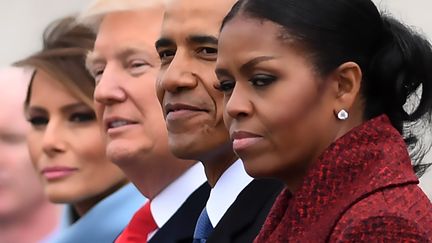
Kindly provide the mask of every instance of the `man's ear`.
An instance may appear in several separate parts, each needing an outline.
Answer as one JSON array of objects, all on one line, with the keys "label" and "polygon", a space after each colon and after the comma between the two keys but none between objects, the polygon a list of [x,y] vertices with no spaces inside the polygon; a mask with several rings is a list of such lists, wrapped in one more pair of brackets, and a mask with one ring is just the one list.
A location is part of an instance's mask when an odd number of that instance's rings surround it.
[{"label": "man's ear", "polygon": [[347,62],[340,65],[332,74],[333,83],[332,87],[334,88],[335,94],[335,101],[334,110],[335,114],[342,110],[349,112],[353,105],[355,101],[358,97],[360,92],[362,77],[362,73],[361,69],[357,63],[351,62]]}]

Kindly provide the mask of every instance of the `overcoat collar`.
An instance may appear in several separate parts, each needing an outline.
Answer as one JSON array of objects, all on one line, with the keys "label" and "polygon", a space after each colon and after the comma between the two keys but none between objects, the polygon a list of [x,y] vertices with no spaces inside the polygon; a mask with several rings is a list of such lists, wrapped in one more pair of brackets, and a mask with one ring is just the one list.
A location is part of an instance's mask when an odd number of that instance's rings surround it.
[{"label": "overcoat collar", "polygon": [[329,237],[333,228],[343,214],[354,204],[363,198],[376,191],[384,188],[411,183],[415,184],[419,182],[413,171],[409,155],[402,137],[399,133],[391,124],[387,116],[383,115],[373,119],[355,128],[329,146],[311,168],[299,188],[292,197],[286,188],[279,196],[265,224],[268,230],[261,232],[256,242],[268,242],[261,240],[268,239],[279,240],[293,242],[305,242],[300,239],[306,239],[310,242],[320,242]]}]

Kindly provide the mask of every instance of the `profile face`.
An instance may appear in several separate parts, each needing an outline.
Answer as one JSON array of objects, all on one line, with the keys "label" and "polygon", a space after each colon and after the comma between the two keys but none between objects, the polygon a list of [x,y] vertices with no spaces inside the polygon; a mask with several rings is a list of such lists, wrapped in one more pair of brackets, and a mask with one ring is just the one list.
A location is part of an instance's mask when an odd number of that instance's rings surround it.
[{"label": "profile face", "polygon": [[0,178],[0,218],[6,221],[11,220],[24,211],[28,211],[45,202],[45,198],[42,185],[31,163],[26,140],[26,134],[30,127],[27,123],[23,111],[23,103],[25,98],[26,88],[31,75],[17,68],[5,68],[0,71],[0,89],[4,91],[0,97]]},{"label": "profile face", "polygon": [[158,154],[166,154],[168,150],[166,129],[161,108],[156,96],[155,87],[156,76],[160,65],[159,57],[154,47],[154,43],[159,35],[163,14],[162,7],[141,10],[111,13],[104,17],[99,29],[93,52],[89,56],[87,60],[88,68],[95,78],[96,82],[94,97],[97,116],[107,143],[106,149],[108,157],[120,166],[128,166],[128,163],[148,162],[155,159],[145,159],[149,156],[154,156]]},{"label": "profile face", "polygon": [[306,54],[289,39],[282,39],[281,32],[282,28],[272,22],[246,18],[240,15],[231,20],[221,31],[219,42],[219,53],[216,70],[219,82],[219,89],[223,90],[225,107],[224,120],[229,130],[235,152],[243,159],[247,172],[254,177],[270,176],[283,179],[294,174],[296,169],[304,167],[317,158],[333,139],[334,121],[331,90],[324,79],[316,74],[310,61],[306,58]]},{"label": "profile face", "polygon": [[190,159],[203,159],[209,151],[215,152],[219,149],[229,149],[232,154],[228,133],[223,123],[223,95],[215,90],[214,86],[217,82],[214,71],[217,55],[217,46],[219,29],[223,18],[235,2],[230,0],[216,1],[186,0],[177,0],[170,3],[166,11],[160,39],[155,44],[161,60],[161,68],[156,86],[158,97],[163,109],[169,136],[169,144],[172,151],[178,157]]},{"label": "profile face", "polygon": [[27,118],[31,125],[27,140],[32,161],[37,172],[40,176],[45,187],[45,191],[51,201],[59,203],[72,203],[84,208],[94,205],[103,195],[115,190],[127,182],[125,177],[118,167],[109,161],[104,154],[105,149],[101,133],[95,117],[94,110],[77,98],[63,85],[42,70],[38,70],[33,80],[29,105],[26,111]]}]

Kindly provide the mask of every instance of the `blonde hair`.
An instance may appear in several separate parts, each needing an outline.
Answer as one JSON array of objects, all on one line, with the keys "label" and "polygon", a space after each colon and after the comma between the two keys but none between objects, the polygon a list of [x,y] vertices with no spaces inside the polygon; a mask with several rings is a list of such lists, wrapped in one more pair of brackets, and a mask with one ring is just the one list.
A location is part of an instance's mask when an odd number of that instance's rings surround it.
[{"label": "blonde hair", "polygon": [[81,13],[78,17],[77,20],[79,23],[84,25],[91,29],[92,29],[96,34],[98,30],[103,18],[108,14],[116,12],[127,11],[138,11],[143,9],[147,9],[160,6],[165,7],[167,3],[172,0],[95,0],[85,9]]}]

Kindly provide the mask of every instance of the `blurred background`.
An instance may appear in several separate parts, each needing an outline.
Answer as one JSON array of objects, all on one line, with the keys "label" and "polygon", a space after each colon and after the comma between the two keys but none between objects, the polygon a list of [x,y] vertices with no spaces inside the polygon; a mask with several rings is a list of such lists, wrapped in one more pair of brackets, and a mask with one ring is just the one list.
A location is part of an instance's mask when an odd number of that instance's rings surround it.
[{"label": "blurred background", "polygon": [[[39,48],[41,44],[41,34],[46,25],[51,21],[67,14],[77,13],[91,2],[91,0],[75,0],[71,1],[63,0],[16,0],[12,1],[4,0],[0,0],[0,14],[1,44],[0,67],[6,65],[31,53]],[[429,13],[432,8],[432,1],[428,0],[373,0],[380,8],[393,14],[394,16],[404,20],[408,25],[413,26],[425,33],[432,40],[432,15]]]},{"label": "blurred background", "polygon": [[[77,13],[91,2],[91,0],[75,0],[71,1],[61,0],[18,0],[12,1],[4,0],[0,0],[0,10],[1,8],[0,21],[1,39],[0,68],[7,65],[30,54],[40,48],[42,31],[51,21],[67,14]],[[399,19],[402,19],[405,23],[424,33],[432,41],[432,15],[430,11],[432,8],[432,0],[373,0],[381,10],[388,12]],[[432,170],[429,170],[421,179],[421,185],[432,200]],[[432,160],[432,154],[429,152],[428,160]]]}]

